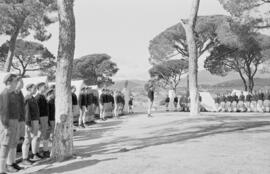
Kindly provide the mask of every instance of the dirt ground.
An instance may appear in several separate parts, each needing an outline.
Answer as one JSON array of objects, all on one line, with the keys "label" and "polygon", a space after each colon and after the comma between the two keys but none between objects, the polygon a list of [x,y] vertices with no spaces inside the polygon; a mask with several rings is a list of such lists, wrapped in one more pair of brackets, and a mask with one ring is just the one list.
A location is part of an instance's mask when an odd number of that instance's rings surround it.
[{"label": "dirt ground", "polygon": [[186,113],[164,113],[155,113],[153,118],[147,118],[145,114],[141,114],[123,117],[118,120],[113,119],[101,122],[86,129],[79,130],[75,133],[74,142],[75,153],[77,158],[62,163],[44,164],[33,167],[19,173],[26,173],[49,174],[55,173],[72,174],[85,174],[89,173],[98,174],[203,174],[270,174],[270,114],[235,114],[203,113],[198,117],[191,117]]}]

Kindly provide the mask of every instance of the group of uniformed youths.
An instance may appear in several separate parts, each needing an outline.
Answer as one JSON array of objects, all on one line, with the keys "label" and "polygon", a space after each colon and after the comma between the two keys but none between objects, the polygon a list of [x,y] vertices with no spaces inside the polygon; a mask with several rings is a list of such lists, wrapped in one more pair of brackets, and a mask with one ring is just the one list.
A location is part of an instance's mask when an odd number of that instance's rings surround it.
[{"label": "group of uniformed youths", "polygon": [[[90,87],[82,87],[79,94],[78,101],[80,112],[78,123],[81,128],[85,128],[86,124],[86,122],[92,122],[94,123],[95,112],[97,107],[98,107],[99,102],[98,101],[98,94],[96,90],[94,90]],[[76,98],[75,89],[72,90],[74,91],[72,97],[74,101]],[[86,120],[87,116],[90,117],[90,120]],[[73,106],[76,106],[77,103],[74,103]]]},{"label": "group of uniformed youths", "polygon": [[[0,133],[1,143],[0,150],[0,173],[4,173],[8,172],[11,173],[16,172],[22,169],[22,166],[27,166],[31,165],[35,162],[50,156],[48,144],[51,139],[53,134],[55,116],[54,91],[53,87],[48,89],[46,83],[32,84],[26,84],[27,95],[24,97],[21,90],[23,89],[24,85],[22,78],[14,74],[7,74],[4,78],[2,85],[6,85],[0,96],[0,114],[1,118]],[[20,136],[24,136],[24,141],[22,147],[22,161],[19,166],[16,162],[16,158],[17,146],[19,142]],[[43,144],[43,149],[40,148],[41,141]],[[31,155],[29,154],[30,144],[31,146]]]},{"label": "group of uniformed youths", "polygon": [[260,90],[258,91],[254,91],[254,93],[249,93],[245,96],[243,92],[238,96],[237,97],[236,93],[232,93],[228,92],[227,94],[219,94],[215,97],[215,101],[216,107],[217,107],[219,112],[270,112],[270,92],[269,90],[263,91],[264,90]]},{"label": "group of uniformed youths", "polygon": [[[87,114],[90,119],[88,121],[95,123],[94,119],[95,117],[96,112],[99,110],[100,119],[104,121],[106,120],[106,117],[110,117],[112,116],[116,118],[117,118],[124,113],[125,99],[123,93],[117,90],[102,89],[100,96],[97,90],[90,89],[92,88],[90,87],[83,87],[80,92],[78,101],[79,103],[80,112],[79,121],[79,125],[81,128],[85,128],[87,120]],[[129,101],[129,113],[133,112],[131,108],[133,107],[132,97]]]},{"label": "group of uniformed youths", "polygon": [[[176,111],[185,112],[189,112],[190,103],[190,99],[188,94],[185,95],[177,96],[176,95],[173,99],[173,103],[175,110]],[[167,95],[165,99],[165,103],[166,111],[170,111],[169,110],[170,97]],[[199,100],[201,103],[202,99],[201,96],[199,96]],[[201,111],[203,111],[203,109],[201,106]],[[179,108],[178,106],[179,104]]]},{"label": "group of uniformed youths", "polygon": [[[3,82],[4,88],[0,94],[0,165],[0,174],[17,172],[23,168],[23,167],[30,166],[37,161],[50,156],[49,141],[53,140],[55,121],[55,86],[53,85],[49,87],[44,82],[36,84],[26,84],[26,95],[24,96],[21,90],[25,87],[22,78],[15,74],[7,74],[4,78]],[[71,89],[73,112],[78,104],[80,111],[79,124],[83,129],[86,125],[85,114],[94,115],[99,107],[101,120],[105,120],[106,114],[110,112],[117,118],[123,113],[125,102],[123,94],[119,91],[114,91],[106,89],[103,89],[100,95],[100,97],[97,91],[87,87],[82,88],[78,97],[75,95],[76,89],[73,85]],[[17,146],[22,135],[24,138],[22,146],[22,160],[18,165],[16,162],[16,158]],[[133,104],[132,99],[131,99],[128,103],[131,109]],[[41,141],[44,145],[40,148]],[[93,119],[89,121],[94,121],[94,116]],[[29,152],[31,148],[31,155]]]},{"label": "group of uniformed youths", "polygon": [[100,116],[101,120],[105,121],[107,116],[114,116],[115,118],[119,118],[119,116],[123,114],[123,112],[125,104],[125,100],[124,96],[120,91],[116,90],[115,91],[107,89],[102,89],[102,91],[100,97]]}]

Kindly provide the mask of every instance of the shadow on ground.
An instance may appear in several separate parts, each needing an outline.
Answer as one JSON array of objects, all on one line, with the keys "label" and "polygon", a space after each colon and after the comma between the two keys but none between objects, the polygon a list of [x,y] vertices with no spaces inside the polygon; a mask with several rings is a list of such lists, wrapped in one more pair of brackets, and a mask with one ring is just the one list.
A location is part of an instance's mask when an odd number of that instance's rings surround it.
[{"label": "shadow on ground", "polygon": [[[93,155],[102,154],[124,153],[130,151],[164,144],[177,143],[193,140],[197,140],[202,137],[204,137],[235,132],[244,133],[249,131],[253,133],[270,132],[270,122],[268,117],[250,116],[245,117],[241,116],[231,117],[225,116],[215,117],[211,117],[190,118],[182,119],[174,122],[164,123],[170,125],[168,128],[147,133],[147,137],[141,138],[135,138],[131,136],[114,138],[109,139],[100,143],[86,145],[84,146],[75,146],[76,155],[87,158]],[[74,141],[78,141],[98,139],[104,137],[104,134],[113,131],[117,131],[117,130],[124,119],[120,119],[120,120],[105,122],[99,124],[89,129],[81,130],[75,133]],[[43,169],[36,173],[42,174],[53,173],[66,173],[64,172],[84,168],[104,161],[113,160],[116,158],[107,158],[109,159],[99,160],[95,159],[75,161],[66,165],[53,168]],[[180,130],[176,127],[180,127],[186,123],[192,123],[192,125],[185,129]],[[161,126],[159,125],[153,125],[152,127]]]},{"label": "shadow on ground", "polygon": [[91,166],[101,162],[113,160],[118,159],[116,158],[107,158],[109,159],[97,160],[98,159],[90,160],[82,160],[67,164],[67,165],[55,167],[49,168],[45,168],[41,170],[36,172],[28,173],[29,174],[45,174],[60,173],[71,172],[75,170]]},{"label": "shadow on ground", "polygon": [[[242,117],[244,116],[236,117],[230,117],[222,116],[218,118],[209,117],[196,119],[194,118],[190,118],[172,122],[170,123],[164,123],[167,124],[174,125],[166,129],[162,129],[157,131],[150,132],[148,137],[142,138],[137,139],[132,137],[121,137],[104,143],[92,144],[88,146],[78,146],[76,147],[78,154],[87,157],[92,155],[125,152],[133,150],[146,148],[152,146],[160,145],[197,139],[203,137],[235,132],[242,132],[250,130],[254,133],[266,132],[270,132],[270,127],[265,127],[270,125],[269,118],[256,116]],[[193,126],[191,126],[186,129],[181,131],[175,127],[175,125],[180,126],[186,123],[198,123]],[[253,131],[254,127],[255,128],[264,128],[263,129]],[[201,122],[209,122],[209,124],[205,123],[201,125],[199,123]],[[256,121],[259,119],[261,121]],[[215,122],[214,124],[210,122]],[[158,125],[153,126],[157,127]],[[126,144],[128,147],[125,147]],[[124,146],[121,145],[125,144]]]}]

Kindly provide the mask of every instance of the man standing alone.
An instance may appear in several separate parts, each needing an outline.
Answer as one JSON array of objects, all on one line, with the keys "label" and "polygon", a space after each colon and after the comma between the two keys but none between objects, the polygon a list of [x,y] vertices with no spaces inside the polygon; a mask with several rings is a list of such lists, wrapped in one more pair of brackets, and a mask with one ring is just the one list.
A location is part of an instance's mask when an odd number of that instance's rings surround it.
[{"label": "man standing alone", "polygon": [[154,98],[154,87],[151,85],[148,90],[148,117],[152,117],[151,111],[152,109]]}]

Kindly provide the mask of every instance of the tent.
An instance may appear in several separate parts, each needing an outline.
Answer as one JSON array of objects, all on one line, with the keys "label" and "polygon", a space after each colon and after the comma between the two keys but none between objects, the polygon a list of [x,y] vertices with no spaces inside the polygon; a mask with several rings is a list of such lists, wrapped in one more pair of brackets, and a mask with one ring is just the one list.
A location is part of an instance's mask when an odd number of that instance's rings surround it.
[{"label": "tent", "polygon": [[200,92],[200,95],[202,99],[201,104],[202,108],[203,107],[208,111],[213,112],[218,110],[218,108],[216,108],[215,102],[213,98],[209,92]]},{"label": "tent", "polygon": [[[48,80],[47,76],[40,76],[38,77],[24,78],[23,77],[24,86],[25,86],[32,83],[35,84],[37,84],[43,82],[47,84],[48,86]],[[25,97],[27,91],[25,90],[27,89],[23,88],[22,91]]]}]

